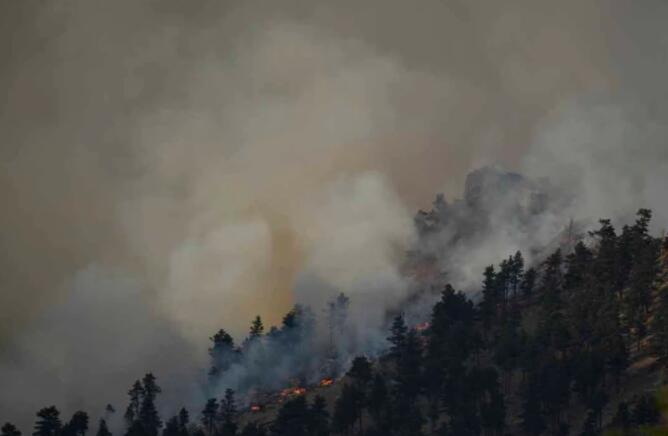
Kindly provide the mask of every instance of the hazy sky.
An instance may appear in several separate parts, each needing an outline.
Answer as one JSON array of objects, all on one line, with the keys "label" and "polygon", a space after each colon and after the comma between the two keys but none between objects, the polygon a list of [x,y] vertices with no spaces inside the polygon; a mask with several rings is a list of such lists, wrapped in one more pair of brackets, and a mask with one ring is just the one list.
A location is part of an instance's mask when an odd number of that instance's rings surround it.
[{"label": "hazy sky", "polygon": [[330,289],[357,290],[396,283],[395,258],[413,237],[412,216],[418,207],[427,207],[436,191],[457,196],[468,170],[492,162],[538,177],[549,177],[578,195],[573,214],[623,216],[644,205],[657,210],[657,228],[668,226],[668,144],[668,86],[668,3],[662,0],[462,1],[435,0],[239,1],[4,1],[0,3],[0,169],[0,385],[0,412],[33,414],[35,395],[49,385],[43,400],[78,408],[107,388],[109,383],[78,382],[104,372],[119,397],[124,384],[172,354],[174,375],[203,359],[207,336],[223,325],[239,336],[256,313],[275,323],[293,302],[292,290],[301,277],[316,277]]}]

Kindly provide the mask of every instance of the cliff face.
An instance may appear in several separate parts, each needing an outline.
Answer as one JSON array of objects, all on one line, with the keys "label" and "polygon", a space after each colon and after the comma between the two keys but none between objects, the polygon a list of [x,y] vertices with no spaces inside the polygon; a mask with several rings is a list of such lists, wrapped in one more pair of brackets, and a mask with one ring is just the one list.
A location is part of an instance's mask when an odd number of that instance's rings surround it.
[{"label": "cliff face", "polygon": [[464,190],[464,201],[469,208],[482,212],[490,212],[501,204],[505,205],[526,215],[538,214],[544,211],[547,205],[547,192],[535,182],[517,173],[505,171],[496,167],[484,167],[467,174]]},{"label": "cliff face", "polygon": [[480,231],[482,226],[488,225],[491,218],[512,218],[517,221],[526,222],[546,212],[551,205],[552,201],[548,186],[527,178],[519,174],[488,166],[475,170],[468,174],[465,181],[462,199],[449,203],[442,194],[437,195],[431,211],[419,211],[415,219],[418,230],[422,235],[441,231],[450,226],[455,226],[456,233],[463,235]]}]

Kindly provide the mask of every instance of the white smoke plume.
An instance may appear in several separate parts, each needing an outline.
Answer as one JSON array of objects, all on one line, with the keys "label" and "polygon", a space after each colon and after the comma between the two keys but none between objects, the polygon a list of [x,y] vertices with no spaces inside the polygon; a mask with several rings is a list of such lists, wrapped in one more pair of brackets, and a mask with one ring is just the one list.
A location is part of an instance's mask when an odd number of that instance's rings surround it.
[{"label": "white smoke plume", "polygon": [[[396,268],[414,238],[411,216],[440,190],[453,199],[471,168],[495,162],[537,178],[545,176],[576,196],[573,205],[540,229],[545,238],[571,216],[627,215],[637,206],[655,207],[658,226],[666,226],[665,86],[667,5],[659,0],[648,0],[641,5],[620,0],[568,0],[563,2],[426,0],[417,7],[402,0],[336,1],[290,0],[285,2],[129,1],[104,2],[76,0],[3,2],[0,6],[0,82],[5,90],[0,117],[0,198],[0,386],[0,421],[13,420],[26,429],[36,408],[55,402],[67,414],[80,407],[97,414],[107,402],[121,403],[127,385],[152,370],[165,388],[165,404],[196,389],[206,363],[207,337],[223,326],[240,340],[256,313],[275,325],[296,300],[318,306],[340,290],[350,294],[354,302],[374,301],[381,306],[367,323],[377,325],[384,308],[398,304],[408,288]],[[465,279],[474,282],[478,267],[523,247],[527,239],[505,221],[492,240],[461,251]]]}]

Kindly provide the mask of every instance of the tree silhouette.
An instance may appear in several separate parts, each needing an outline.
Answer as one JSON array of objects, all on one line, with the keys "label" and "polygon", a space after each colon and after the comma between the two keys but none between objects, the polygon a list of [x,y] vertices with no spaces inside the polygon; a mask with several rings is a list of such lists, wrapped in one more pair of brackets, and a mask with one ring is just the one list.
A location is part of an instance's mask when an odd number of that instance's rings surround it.
[{"label": "tree silhouette", "polygon": [[68,423],[63,426],[62,433],[63,436],[84,436],[88,430],[89,418],[87,413],[82,411],[76,411]]},{"label": "tree silhouette", "polygon": [[112,434],[109,430],[105,420],[104,419],[100,419],[98,429],[96,433],[96,436],[112,436]]},{"label": "tree silhouette", "polygon": [[147,373],[142,380],[143,384],[143,395],[139,415],[139,420],[147,436],[156,436],[162,424],[156,408],[155,401],[157,394],[161,392],[160,388],[156,383],[156,377],[151,373]]},{"label": "tree silhouette", "polygon": [[224,398],[220,402],[218,418],[220,425],[220,429],[219,434],[222,436],[232,436],[236,434],[238,428],[237,421],[237,411],[235,399],[235,394],[233,390],[228,388],[225,392]]},{"label": "tree silhouette", "polygon": [[60,413],[55,406],[52,406],[43,408],[37,412],[38,419],[35,424],[34,429],[33,436],[58,436],[61,430],[61,422],[59,417]]},{"label": "tree silhouette", "polygon": [[2,436],[21,436],[21,432],[12,424],[8,422],[4,424],[0,430]]},{"label": "tree silhouette", "polygon": [[208,435],[213,435],[216,430],[216,425],[218,417],[218,401],[214,398],[210,398],[207,402],[204,408],[201,413],[201,421],[203,426],[205,430]]}]

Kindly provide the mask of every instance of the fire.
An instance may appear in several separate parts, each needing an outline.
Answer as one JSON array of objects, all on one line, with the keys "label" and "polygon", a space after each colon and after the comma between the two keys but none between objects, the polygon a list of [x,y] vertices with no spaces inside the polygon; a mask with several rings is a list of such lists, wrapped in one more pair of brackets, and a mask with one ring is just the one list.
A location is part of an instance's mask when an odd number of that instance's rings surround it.
[{"label": "fire", "polygon": [[259,405],[251,405],[250,408],[251,412],[252,412],[256,413],[261,411],[262,409],[263,408]]},{"label": "fire", "polygon": [[414,327],[416,331],[421,332],[426,330],[429,329],[430,325],[431,324],[427,321],[418,324]]},{"label": "fire", "polygon": [[287,397],[292,396],[304,395],[306,393],[306,389],[302,387],[296,387],[292,388],[288,388],[284,389],[280,392],[280,396],[283,398]]},{"label": "fire", "polygon": [[320,386],[323,387],[327,387],[333,384],[334,382],[334,380],[330,378],[325,378],[320,381]]}]

